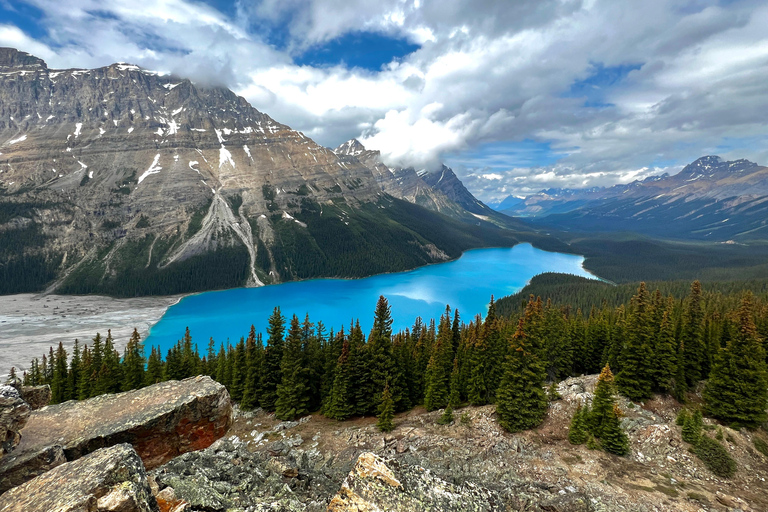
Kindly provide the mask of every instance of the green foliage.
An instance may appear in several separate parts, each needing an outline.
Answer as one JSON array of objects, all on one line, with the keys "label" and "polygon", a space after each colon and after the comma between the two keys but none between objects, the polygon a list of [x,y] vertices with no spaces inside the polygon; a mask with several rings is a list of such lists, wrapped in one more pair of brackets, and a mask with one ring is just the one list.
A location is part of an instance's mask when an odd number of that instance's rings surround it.
[{"label": "green foliage", "polygon": [[528,344],[527,335],[523,330],[523,320],[521,319],[517,330],[511,339],[510,350],[504,365],[502,378],[497,392],[496,411],[499,418],[499,423],[506,431],[515,432],[533,428],[539,425],[544,419],[548,406],[546,394],[543,388],[545,377],[544,366]]},{"label": "green foliage", "polygon": [[731,457],[726,448],[715,440],[707,436],[702,436],[694,448],[694,452],[715,475],[724,478],[731,478],[736,472],[737,468],[736,461]]},{"label": "green foliage", "polygon": [[607,421],[603,423],[602,435],[600,439],[601,445],[605,451],[619,456],[623,456],[629,453],[629,440],[626,434],[620,426],[618,410],[614,405],[614,410],[612,414],[608,416]]},{"label": "green foliage", "polygon": [[701,424],[696,418],[696,414],[701,414],[699,410],[693,415],[686,415],[682,428],[682,439],[686,442],[696,446],[701,437]]},{"label": "green foliage", "polygon": [[292,316],[289,332],[285,342],[281,364],[282,381],[277,387],[277,398],[275,404],[275,414],[278,419],[285,420],[292,420],[308,414],[309,392],[308,373],[303,361],[301,337],[301,328],[297,315]]},{"label": "green foliage", "polygon": [[277,387],[282,381],[282,364],[284,345],[285,318],[281,313],[279,307],[276,307],[269,319],[269,324],[267,329],[268,337],[262,366],[260,374],[260,383],[259,390],[261,406],[268,411],[274,411],[276,406],[277,396]]},{"label": "green foliage", "polygon": [[394,430],[394,425],[393,421],[394,415],[394,402],[391,395],[388,384],[386,384],[381,395],[381,401],[378,409],[377,424],[378,429],[383,432],[388,432]]},{"label": "green foliage", "polygon": [[590,435],[585,415],[585,411],[580,402],[569,425],[568,439],[571,444],[578,445],[586,443],[590,436]]},{"label": "green foliage", "polygon": [[712,372],[703,393],[706,403],[706,410],[709,415],[737,428],[744,427],[754,429],[766,421],[766,409],[768,405],[768,369],[766,365],[766,353],[761,339],[757,331],[753,315],[752,294],[746,294],[743,299],[738,311],[739,324],[737,333],[728,341],[725,348],[718,350]]},{"label": "green foliage", "polygon": [[441,425],[445,425],[452,424],[454,420],[453,412],[453,408],[449,404],[444,410],[443,414],[441,416],[438,420],[437,423]]}]

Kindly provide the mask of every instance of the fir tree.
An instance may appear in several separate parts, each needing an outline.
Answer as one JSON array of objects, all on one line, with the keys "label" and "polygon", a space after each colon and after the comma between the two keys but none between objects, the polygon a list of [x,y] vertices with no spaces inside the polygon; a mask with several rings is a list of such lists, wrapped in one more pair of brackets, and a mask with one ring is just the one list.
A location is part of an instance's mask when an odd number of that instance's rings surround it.
[{"label": "fir tree", "polygon": [[379,296],[374,314],[374,321],[367,345],[370,380],[372,393],[368,398],[368,412],[374,412],[381,400],[380,394],[384,388],[388,384],[396,410],[402,410],[407,405],[404,400],[408,397],[403,394],[401,371],[397,368],[392,352],[392,324],[391,309],[385,296]]},{"label": "fir tree", "polygon": [[571,444],[578,445],[586,443],[589,437],[589,431],[584,413],[585,410],[580,401],[569,426],[568,439]]},{"label": "fir tree", "polygon": [[354,414],[355,410],[352,398],[351,386],[350,345],[349,340],[345,339],[343,343],[342,351],[338,359],[334,374],[334,378],[328,403],[325,414],[327,417],[338,420],[343,420],[348,418]]},{"label": "fir tree", "polygon": [[664,393],[671,393],[675,387],[675,381],[677,373],[677,356],[675,348],[674,328],[672,320],[670,317],[671,313],[671,303],[663,313],[659,329],[658,336],[655,337],[653,355],[654,364],[650,367],[654,390]]},{"label": "fir tree", "polygon": [[544,366],[533,352],[529,351],[526,335],[523,331],[523,319],[521,319],[517,330],[511,339],[510,350],[506,358],[502,380],[497,392],[497,404],[496,411],[499,417],[499,423],[506,431],[515,432],[536,427],[544,420],[548,406],[548,402],[543,386],[545,378],[545,371]]},{"label": "fir tree", "polygon": [[703,321],[704,315],[702,305],[702,289],[699,281],[695,281],[692,285],[683,316],[683,323],[681,335],[681,341],[685,347],[684,359],[686,382],[689,387],[695,387],[697,383],[705,377],[702,366],[705,356],[702,338],[703,332]]},{"label": "fir tree", "polygon": [[82,367],[81,369],[82,362],[80,352],[79,342],[76,338],[73,349],[73,354],[71,359],[67,383],[67,399],[72,399],[77,400],[79,396],[79,390],[81,379]]},{"label": "fir tree", "polygon": [[629,316],[626,334],[626,341],[620,355],[621,370],[616,376],[616,384],[620,392],[631,400],[638,401],[652,396],[652,390],[651,365],[653,356],[651,346],[652,333],[651,313],[648,294],[645,283],[641,283],[637,293],[632,300],[632,309]]},{"label": "fir tree", "polygon": [[279,307],[276,307],[269,319],[267,331],[268,337],[262,367],[260,373],[260,379],[259,400],[263,408],[268,411],[274,411],[277,398],[277,386],[282,380],[281,362],[282,364],[284,342],[283,338],[285,327],[285,319],[281,313]]},{"label": "fir tree", "polygon": [[436,344],[428,365],[425,378],[425,388],[424,403],[426,410],[430,411],[445,407],[448,403],[450,391],[450,376],[454,360],[452,346],[452,336],[450,316],[450,310],[446,309],[445,313],[441,318]]},{"label": "fir tree", "polygon": [[441,425],[447,425],[453,423],[454,419],[452,406],[449,403],[445,408],[443,413],[439,419],[438,419],[437,423]]},{"label": "fir tree", "polygon": [[688,414],[683,418],[682,433],[682,439],[686,442],[695,445],[698,443],[701,434],[701,430],[700,426],[697,421],[693,415]]},{"label": "fir tree", "polygon": [[621,427],[619,420],[620,416],[618,406],[614,404],[613,410],[609,415],[603,425],[602,435],[600,441],[602,448],[608,452],[620,456],[626,455],[629,451],[629,441],[627,436]]},{"label": "fir tree", "polygon": [[146,360],[144,354],[144,348],[140,340],[140,336],[136,328],[134,330],[124,352],[123,365],[123,391],[141,388],[145,382],[145,366]]},{"label": "fir tree", "polygon": [[599,375],[589,416],[589,428],[591,433],[598,438],[602,437],[604,427],[613,411],[615,403],[615,389],[614,378],[609,365],[606,365]]},{"label": "fir tree", "polygon": [[164,370],[159,348],[152,347],[147,364],[147,370],[145,374],[145,381],[146,385],[150,385],[162,382]]},{"label": "fir tree", "polygon": [[51,385],[51,403],[57,404],[68,400],[67,389],[68,374],[67,363],[67,354],[63,346],[61,341],[54,356],[50,356],[49,360],[55,360]]},{"label": "fir tree", "polygon": [[383,432],[391,432],[394,428],[393,420],[394,418],[394,402],[387,383],[385,386],[381,395],[381,402],[378,409],[377,424],[378,429]]},{"label": "fir tree", "polygon": [[282,380],[277,389],[277,394],[275,415],[278,419],[287,420],[292,420],[308,414],[309,393],[308,378],[307,372],[303,365],[302,342],[301,327],[297,316],[293,315],[291,322],[288,336],[285,343],[281,365]]},{"label": "fir tree", "polygon": [[468,383],[468,400],[474,405],[484,405],[489,403],[491,395],[488,369],[488,361],[491,356],[487,341],[482,334],[480,327],[481,322],[479,316],[474,327],[469,330],[468,343],[471,348],[470,357],[470,369]]},{"label": "fir tree", "polygon": [[766,421],[766,409],[768,405],[768,370],[766,366],[766,355],[762,341],[758,335],[753,317],[752,294],[748,293],[743,299],[738,311],[738,330],[728,342],[725,349],[720,349],[715,360],[715,364],[703,394],[706,404],[706,410],[709,415],[737,428],[742,427],[753,429]]}]

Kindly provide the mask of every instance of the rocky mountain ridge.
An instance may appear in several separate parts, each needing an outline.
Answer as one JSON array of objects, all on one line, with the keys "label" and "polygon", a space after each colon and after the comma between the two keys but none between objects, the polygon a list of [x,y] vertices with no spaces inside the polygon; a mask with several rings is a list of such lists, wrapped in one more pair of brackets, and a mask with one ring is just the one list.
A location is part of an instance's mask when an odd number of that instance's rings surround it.
[{"label": "rocky mountain ridge", "polygon": [[[419,202],[420,193],[381,175],[385,170],[364,165],[365,153],[339,155],[257,110],[226,88],[199,86],[186,79],[154,73],[129,64],[118,64],[96,69],[51,70],[41,59],[9,48],[0,49],[0,242],[0,275],[6,285],[0,293],[47,289],[73,293],[101,293],[129,295],[159,294],[267,283],[319,276],[357,277],[383,271],[400,270],[455,257],[465,248],[516,242],[514,233],[499,233],[496,224],[472,217],[481,229],[468,234],[462,223],[403,204],[399,197],[457,218],[472,216],[422,182],[415,186],[432,199]],[[338,246],[353,247],[346,262],[334,253]],[[222,270],[213,277],[206,271],[214,266]],[[383,248],[392,237],[402,244]],[[139,283],[125,290],[124,282]]]},{"label": "rocky mountain ridge", "polygon": [[746,160],[725,161],[716,156],[706,156],[696,160],[674,175],[663,174],[608,188],[594,188],[579,190],[549,190],[527,197],[523,202],[503,211],[507,215],[531,217],[535,224],[576,231],[634,231],[655,236],[720,241],[765,239],[768,235],[768,168]]}]

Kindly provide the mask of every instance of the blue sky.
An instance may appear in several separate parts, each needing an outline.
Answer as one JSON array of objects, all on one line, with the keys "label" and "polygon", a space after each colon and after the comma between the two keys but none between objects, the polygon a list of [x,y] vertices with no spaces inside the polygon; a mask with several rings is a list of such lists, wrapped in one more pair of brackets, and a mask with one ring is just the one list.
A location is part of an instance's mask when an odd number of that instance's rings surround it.
[{"label": "blue sky", "polygon": [[116,0],[0,0],[0,45],[16,47],[45,59],[51,67],[95,67],[121,61],[188,77],[203,85],[224,85],[246,98],[256,107],[331,148],[352,137],[381,152],[387,164],[434,168],[447,161],[478,197],[492,202],[510,194],[525,195],[548,187],[585,187],[623,183],[652,174],[673,172],[705,153],[768,163],[765,84],[768,80],[768,6],[764,1],[668,0],[633,2],[562,0],[259,0],[165,0],[161,2]]}]

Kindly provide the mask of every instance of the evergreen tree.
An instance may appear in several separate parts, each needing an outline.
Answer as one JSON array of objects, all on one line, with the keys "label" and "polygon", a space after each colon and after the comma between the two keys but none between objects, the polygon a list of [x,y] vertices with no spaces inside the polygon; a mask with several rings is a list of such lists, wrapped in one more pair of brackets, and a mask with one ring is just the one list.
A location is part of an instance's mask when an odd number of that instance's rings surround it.
[{"label": "evergreen tree", "polygon": [[436,343],[426,370],[424,402],[425,408],[430,411],[445,407],[448,403],[450,391],[450,376],[454,360],[450,312],[449,307],[441,318]]},{"label": "evergreen tree", "polygon": [[706,404],[706,410],[709,415],[735,427],[745,427],[753,429],[766,421],[766,409],[768,405],[768,373],[765,350],[757,332],[753,316],[752,294],[748,293],[743,299],[738,311],[738,330],[728,342],[725,349],[720,349],[715,360],[715,364],[703,394]]},{"label": "evergreen tree", "polygon": [[77,401],[79,394],[79,389],[81,378],[82,369],[81,366],[82,364],[78,339],[75,339],[73,350],[73,354],[71,359],[67,383],[67,400],[73,399]]},{"label": "evergreen tree", "polygon": [[140,340],[140,336],[137,329],[135,328],[125,349],[123,361],[123,391],[141,388],[145,382],[145,366],[146,360],[144,354],[144,348]]},{"label": "evergreen tree", "polygon": [[625,456],[629,451],[629,441],[627,436],[621,427],[619,420],[620,414],[617,406],[614,403],[614,408],[607,418],[603,425],[603,430],[600,442],[603,449],[608,452],[620,456]]},{"label": "evergreen tree", "polygon": [[392,324],[391,309],[385,296],[380,296],[375,309],[373,326],[367,343],[370,377],[372,394],[368,398],[369,404],[367,408],[368,412],[374,412],[381,401],[380,393],[388,384],[396,410],[403,410],[410,405],[403,391],[401,370],[396,366],[392,351]]},{"label": "evergreen tree", "polygon": [[652,384],[651,369],[652,357],[651,340],[653,336],[649,298],[645,283],[641,283],[637,293],[632,300],[632,309],[629,316],[626,334],[626,341],[620,355],[621,370],[616,377],[616,384],[620,392],[631,400],[638,401],[652,396]]},{"label": "evergreen tree", "polygon": [[383,432],[388,432],[394,430],[393,418],[394,420],[394,402],[387,383],[385,386],[381,395],[381,402],[378,409],[377,424],[378,429]]},{"label": "evergreen tree", "polygon": [[82,352],[80,368],[81,366],[80,376],[75,397],[79,400],[85,400],[91,396],[91,387],[93,378],[92,361],[91,351],[87,345],[85,345]]},{"label": "evergreen tree", "polygon": [[308,405],[310,397],[307,372],[303,365],[302,342],[302,333],[300,324],[297,315],[292,315],[289,333],[285,343],[281,365],[282,380],[277,389],[276,409],[275,414],[277,418],[284,420],[293,420],[309,413]]},{"label": "evergreen tree", "polygon": [[281,313],[279,307],[276,307],[269,319],[267,331],[268,337],[262,367],[260,373],[260,379],[259,400],[263,408],[268,411],[274,411],[277,398],[277,385],[282,382],[282,373],[281,368],[284,342],[283,338],[285,327],[285,318]]},{"label": "evergreen tree", "polygon": [[150,353],[147,364],[147,369],[145,375],[145,384],[150,385],[158,383],[163,380],[164,368],[159,348],[152,347]]},{"label": "evergreen tree", "polygon": [[614,378],[609,365],[606,365],[600,373],[596,386],[589,419],[589,424],[590,432],[596,437],[600,438],[603,434],[604,427],[613,411],[615,403],[615,389]]},{"label": "evergreen tree", "polygon": [[702,304],[702,289],[699,281],[695,281],[692,285],[683,316],[683,322],[681,336],[681,341],[685,348],[685,356],[684,360],[686,381],[689,387],[694,387],[706,376],[703,372],[702,364],[705,357],[702,338],[703,332],[703,322],[704,314]]},{"label": "evergreen tree", "polygon": [[678,372],[677,355],[675,348],[674,327],[671,317],[671,302],[663,313],[657,337],[655,337],[653,356],[654,363],[650,367],[654,390],[664,393],[671,393],[675,388],[675,380]]},{"label": "evergreen tree", "polygon": [[511,339],[510,350],[506,358],[502,380],[497,392],[497,404],[496,411],[499,417],[499,423],[506,431],[515,432],[536,427],[544,420],[548,406],[547,398],[543,388],[545,377],[545,371],[544,366],[536,355],[529,350],[527,337],[523,329],[524,322],[521,318],[517,330]]},{"label": "evergreen tree", "polygon": [[67,354],[63,346],[61,341],[54,356],[50,356],[49,360],[54,360],[54,366],[51,384],[51,403],[57,404],[68,400],[67,389],[68,375],[67,362]]},{"label": "evergreen tree", "polygon": [[571,444],[578,445],[586,443],[589,437],[589,431],[584,413],[585,409],[583,408],[581,403],[579,403],[569,426],[568,439]]},{"label": "evergreen tree", "polygon": [[469,329],[468,344],[471,348],[470,357],[470,369],[468,383],[468,400],[474,405],[484,405],[490,402],[491,395],[490,388],[493,386],[489,380],[488,366],[488,362],[491,355],[487,341],[483,335],[480,327],[482,323],[478,317],[474,329]]},{"label": "evergreen tree", "polygon": [[[354,414],[355,410],[352,397],[351,386],[350,343],[346,338],[343,343],[342,351],[338,359],[334,374],[334,378],[328,403],[325,414],[327,417],[338,420],[343,420],[348,418]],[[343,332],[339,334],[343,337]]]}]

